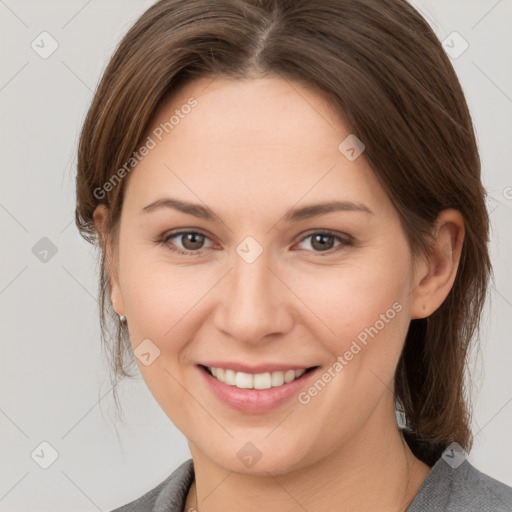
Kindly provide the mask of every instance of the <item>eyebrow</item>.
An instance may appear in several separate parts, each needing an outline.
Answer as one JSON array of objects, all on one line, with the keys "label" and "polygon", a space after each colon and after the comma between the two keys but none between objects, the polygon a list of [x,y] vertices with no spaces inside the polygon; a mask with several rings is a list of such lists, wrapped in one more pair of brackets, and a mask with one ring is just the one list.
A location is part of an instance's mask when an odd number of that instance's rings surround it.
[{"label": "eyebrow", "polygon": [[[329,201],[305,206],[298,208],[291,209],[285,213],[283,219],[288,222],[303,220],[338,211],[352,211],[361,212],[374,215],[374,212],[367,206],[363,204],[349,201]],[[163,208],[169,208],[209,221],[214,221],[219,218],[209,207],[172,198],[165,197],[155,201],[142,208],[141,213],[148,213]]]}]

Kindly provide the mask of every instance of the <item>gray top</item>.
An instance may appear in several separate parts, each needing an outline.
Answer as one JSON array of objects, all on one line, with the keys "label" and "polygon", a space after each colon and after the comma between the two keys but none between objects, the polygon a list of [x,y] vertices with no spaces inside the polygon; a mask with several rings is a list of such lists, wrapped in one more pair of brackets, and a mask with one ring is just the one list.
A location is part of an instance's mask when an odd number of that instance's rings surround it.
[{"label": "gray top", "polygon": [[[512,512],[512,488],[507,485],[488,476],[477,470],[466,460],[454,470],[441,456],[435,464],[426,478],[413,501],[408,508],[406,512]],[[189,459],[183,463],[165,480],[156,487],[139,498],[111,512],[184,512],[186,498],[194,477],[193,460]]]}]

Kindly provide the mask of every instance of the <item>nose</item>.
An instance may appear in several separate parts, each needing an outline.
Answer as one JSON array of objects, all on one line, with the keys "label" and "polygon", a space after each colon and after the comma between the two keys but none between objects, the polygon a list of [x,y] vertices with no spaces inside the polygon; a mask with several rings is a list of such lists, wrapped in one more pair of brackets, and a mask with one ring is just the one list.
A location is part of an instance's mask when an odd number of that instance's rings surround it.
[{"label": "nose", "polygon": [[293,295],[283,283],[282,277],[271,267],[264,251],[255,261],[249,263],[235,253],[232,268],[219,292],[219,299],[215,317],[215,327],[225,335],[245,343],[260,344],[287,333],[292,329],[293,323],[292,307],[291,302]]}]

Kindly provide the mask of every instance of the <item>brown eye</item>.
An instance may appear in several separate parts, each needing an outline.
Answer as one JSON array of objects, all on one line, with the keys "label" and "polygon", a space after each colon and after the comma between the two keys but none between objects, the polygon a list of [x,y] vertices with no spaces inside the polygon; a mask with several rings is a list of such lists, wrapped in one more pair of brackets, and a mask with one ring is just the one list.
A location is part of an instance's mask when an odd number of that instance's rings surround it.
[{"label": "brown eye", "polygon": [[192,255],[196,255],[195,253],[199,254],[204,247],[205,241],[210,239],[207,236],[199,232],[193,231],[182,231],[178,232],[174,232],[166,234],[160,242],[170,250],[179,254]]},{"label": "brown eye", "polygon": [[312,247],[318,250],[322,251],[331,249],[334,245],[335,240],[333,236],[329,235],[321,234],[315,234],[317,235],[312,235],[311,242]]},{"label": "brown eye", "polygon": [[184,248],[188,250],[196,250],[201,249],[204,242],[205,237],[198,233],[190,232],[192,233],[184,233],[177,236],[181,237],[181,241]]},{"label": "brown eye", "polygon": [[[312,248],[313,252],[323,253],[331,252],[335,252],[343,248],[344,246],[351,245],[351,240],[347,237],[346,239],[331,232],[320,231],[312,233],[302,239],[301,243],[307,240],[310,240],[309,245]],[[338,241],[337,245],[334,244]]]}]

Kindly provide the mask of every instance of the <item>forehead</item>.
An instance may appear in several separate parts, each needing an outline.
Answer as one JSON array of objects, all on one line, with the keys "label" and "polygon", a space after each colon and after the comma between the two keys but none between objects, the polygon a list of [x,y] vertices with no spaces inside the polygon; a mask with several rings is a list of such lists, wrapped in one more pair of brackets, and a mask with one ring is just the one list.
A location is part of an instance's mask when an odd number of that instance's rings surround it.
[{"label": "forehead", "polygon": [[239,206],[261,208],[263,200],[267,208],[275,204],[293,205],[307,195],[309,199],[344,199],[377,203],[386,202],[387,198],[363,157],[350,161],[339,149],[339,144],[351,134],[341,119],[333,115],[324,97],[303,84],[274,77],[238,80],[218,77],[193,81],[181,88],[159,108],[147,133],[155,145],[131,173],[131,198],[141,202],[155,199],[166,192],[176,197],[177,191],[190,200],[212,198],[229,200],[233,205],[239,200]]},{"label": "forehead", "polygon": [[[305,84],[287,81],[275,76],[265,78],[245,79],[233,79],[218,77],[211,79],[201,79],[187,84],[160,107],[152,124],[155,129],[168,122],[174,114],[172,133],[186,136],[195,135],[198,144],[209,148],[222,140],[222,146],[229,146],[230,152],[234,149],[245,150],[258,147],[264,151],[279,146],[281,150],[288,145],[297,148],[305,145],[310,149],[315,146],[324,151],[330,143],[337,149],[339,133],[347,131],[342,122],[331,113],[324,98]],[[187,107],[192,99],[197,104],[192,109]],[[328,132],[332,137],[326,139]]]}]

